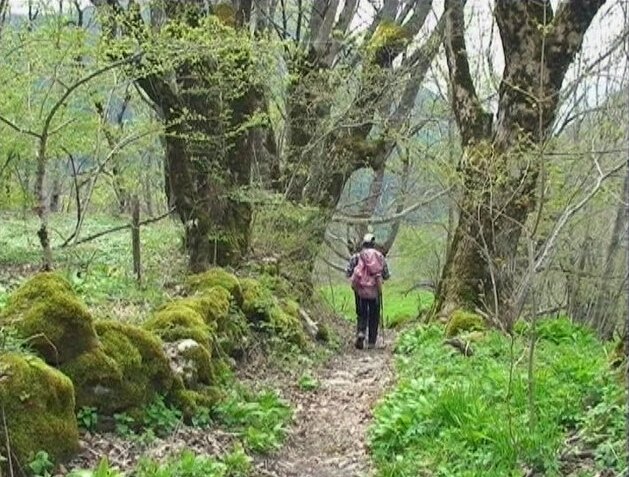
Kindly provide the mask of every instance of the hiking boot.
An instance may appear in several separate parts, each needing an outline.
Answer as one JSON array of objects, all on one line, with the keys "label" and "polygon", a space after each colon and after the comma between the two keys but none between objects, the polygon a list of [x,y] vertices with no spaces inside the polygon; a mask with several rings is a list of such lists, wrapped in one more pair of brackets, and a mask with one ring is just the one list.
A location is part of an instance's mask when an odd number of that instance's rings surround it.
[{"label": "hiking boot", "polygon": [[374,349],[376,348],[376,344],[374,343],[368,343],[367,348],[370,349]]},{"label": "hiking boot", "polygon": [[356,339],[355,346],[357,349],[361,349],[361,351],[364,347],[364,343],[365,335],[363,332],[359,332]]}]

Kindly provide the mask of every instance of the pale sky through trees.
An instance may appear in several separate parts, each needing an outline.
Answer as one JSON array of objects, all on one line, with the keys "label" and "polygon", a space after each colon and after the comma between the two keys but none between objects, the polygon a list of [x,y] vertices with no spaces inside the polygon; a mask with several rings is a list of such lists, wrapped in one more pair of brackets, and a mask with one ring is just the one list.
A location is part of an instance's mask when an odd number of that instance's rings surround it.
[{"label": "pale sky through trees", "polygon": [[[568,72],[564,86],[574,82],[578,78],[580,83],[574,95],[575,98],[584,96],[588,105],[600,104],[609,94],[617,91],[624,86],[624,79],[627,75],[627,63],[626,42],[612,54],[591,71],[584,74],[590,64],[606,53],[623,32],[627,32],[625,13],[629,8],[629,0],[609,0],[595,18],[586,35],[581,55]],[[467,0],[466,11],[468,18],[466,34],[471,65],[479,94],[491,104],[501,77],[504,61],[498,30],[492,17],[493,0]],[[382,0],[360,0],[358,13],[355,18],[353,31],[358,35],[372,20],[375,9],[381,6]],[[444,76],[447,72],[444,55],[440,55],[426,86],[433,91],[446,91],[446,80]],[[420,46],[443,12],[444,0],[434,0],[433,5],[433,12],[418,36],[416,44]],[[11,13],[24,15],[28,10],[29,0],[10,0]],[[51,8],[58,9],[59,0],[30,0],[35,4],[44,4]],[[71,0],[61,0],[66,10],[72,8]],[[83,7],[90,4],[89,0],[78,0]],[[560,1],[552,0],[555,10]],[[339,14],[343,6],[341,1],[338,10]]]}]

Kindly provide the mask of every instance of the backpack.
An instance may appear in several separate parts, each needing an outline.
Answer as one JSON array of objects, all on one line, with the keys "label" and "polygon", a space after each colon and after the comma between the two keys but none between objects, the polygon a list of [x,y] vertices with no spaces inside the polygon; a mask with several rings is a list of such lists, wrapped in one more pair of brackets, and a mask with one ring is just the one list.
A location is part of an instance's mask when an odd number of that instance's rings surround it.
[{"label": "backpack", "polygon": [[360,298],[367,299],[378,299],[382,281],[382,275],[384,268],[384,257],[377,249],[364,249],[359,253],[358,262],[355,268],[351,279],[352,287],[356,292]]}]

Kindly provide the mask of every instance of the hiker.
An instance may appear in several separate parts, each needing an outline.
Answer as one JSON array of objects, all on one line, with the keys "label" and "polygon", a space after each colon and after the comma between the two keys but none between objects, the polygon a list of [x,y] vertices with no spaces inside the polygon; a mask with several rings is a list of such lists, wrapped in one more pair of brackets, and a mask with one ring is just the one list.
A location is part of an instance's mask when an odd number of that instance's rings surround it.
[{"label": "hiker", "polygon": [[357,336],[355,344],[357,349],[363,349],[368,328],[368,348],[375,348],[378,332],[378,328],[380,317],[380,310],[382,298],[382,282],[390,277],[387,263],[383,254],[375,248],[375,235],[369,233],[365,235],[362,242],[361,251],[352,256],[346,269],[346,276],[351,279],[352,287],[355,293],[357,313]]}]

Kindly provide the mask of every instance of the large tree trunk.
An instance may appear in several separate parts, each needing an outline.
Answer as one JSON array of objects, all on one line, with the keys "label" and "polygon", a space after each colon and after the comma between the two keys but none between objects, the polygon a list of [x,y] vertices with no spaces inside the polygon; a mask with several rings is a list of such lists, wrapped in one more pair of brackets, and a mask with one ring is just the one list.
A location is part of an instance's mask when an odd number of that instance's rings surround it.
[{"label": "large tree trunk", "polygon": [[[185,244],[189,257],[189,269],[194,272],[202,271],[214,264],[222,266],[237,265],[248,251],[250,232],[251,208],[243,189],[249,187],[252,158],[247,121],[256,108],[252,63],[244,34],[241,45],[232,38],[233,54],[219,57],[211,48],[197,52],[191,57],[177,58],[176,64],[163,73],[157,73],[150,68],[136,79],[137,84],[152,101],[165,126],[163,141],[165,148],[165,189],[169,204],[173,205],[185,229]],[[119,25],[125,25],[125,34],[134,35],[140,49],[150,30],[160,28],[171,21],[182,21],[192,28],[198,27],[200,18],[212,13],[213,8],[200,0],[185,2],[167,2],[151,6],[151,26],[147,25],[137,2],[129,2],[126,10],[120,2],[112,0],[105,3],[92,0],[106,14],[103,29],[111,37],[117,35]],[[243,2],[237,12],[226,6],[213,12],[226,25],[235,29],[247,21],[251,2]],[[206,34],[223,35],[221,30]],[[237,34],[226,30],[225,35]]]},{"label": "large tree trunk", "polygon": [[[213,265],[225,266],[238,264],[247,253],[250,236],[251,206],[246,200],[241,198],[241,189],[249,185],[250,175],[251,155],[246,135],[236,140],[227,153],[209,146],[202,141],[198,143],[188,138],[191,131],[184,131],[178,126],[168,130],[165,139],[168,182],[168,194],[185,228],[185,243],[189,258],[189,269],[194,272],[202,271]],[[196,127],[192,131],[207,133]]]},{"label": "large tree trunk", "polygon": [[568,68],[581,46],[585,32],[604,0],[578,0],[562,2],[555,16],[549,1],[532,2],[496,1],[495,14],[505,53],[505,67],[499,91],[498,113],[494,124],[492,117],[480,105],[470,73],[464,36],[463,2],[459,0],[446,0],[447,24],[445,46],[451,85],[451,100],[465,154],[460,167],[463,185],[459,208],[459,219],[438,288],[436,313],[447,318],[455,309],[482,310],[502,317],[505,326],[509,328],[514,318],[509,311],[512,281],[519,241],[528,215],[535,205],[535,192],[541,155],[537,151],[547,138],[555,117],[561,86]]}]

